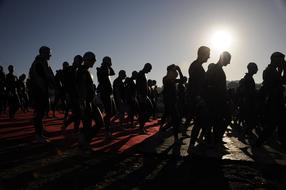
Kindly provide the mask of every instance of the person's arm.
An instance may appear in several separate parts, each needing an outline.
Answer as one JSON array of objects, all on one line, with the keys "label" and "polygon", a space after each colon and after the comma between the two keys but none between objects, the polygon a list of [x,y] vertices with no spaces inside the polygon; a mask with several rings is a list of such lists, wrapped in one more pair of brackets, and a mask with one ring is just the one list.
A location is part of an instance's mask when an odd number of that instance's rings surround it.
[{"label": "person's arm", "polygon": [[184,77],[179,66],[176,66],[176,70],[178,71],[180,78],[180,79],[184,79],[182,78]]},{"label": "person's arm", "polygon": [[283,69],[282,82],[284,84],[286,84],[286,61],[284,61],[283,65]]},{"label": "person's arm", "polygon": [[114,76],[115,74],[115,73],[112,67],[109,67],[110,73],[109,71],[109,76]]}]

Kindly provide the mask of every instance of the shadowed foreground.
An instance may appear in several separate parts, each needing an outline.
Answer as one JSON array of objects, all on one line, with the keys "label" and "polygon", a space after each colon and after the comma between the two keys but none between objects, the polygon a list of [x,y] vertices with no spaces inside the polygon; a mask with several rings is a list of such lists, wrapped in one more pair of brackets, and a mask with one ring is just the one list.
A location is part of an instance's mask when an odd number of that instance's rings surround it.
[{"label": "shadowed foreground", "polygon": [[[244,155],[238,159],[237,154],[247,154],[246,148],[232,140],[235,133],[230,133],[224,138],[225,146],[215,153],[210,153],[209,148],[201,147],[190,157],[184,155],[189,139],[183,139],[181,144],[173,144],[172,131],[158,132],[159,127],[156,120],[148,123],[149,135],[138,135],[137,129],[121,129],[114,127],[114,140],[110,142],[104,141],[104,134],[102,130],[92,141],[93,152],[89,154],[80,151],[77,147],[77,139],[69,127],[64,136],[60,131],[63,119],[46,119],[47,129],[47,136],[51,137],[51,143],[45,144],[38,144],[34,143],[33,128],[31,124],[31,113],[24,114],[20,113],[15,121],[11,121],[1,115],[0,130],[0,189],[144,189],[181,188],[185,187],[194,188],[247,189],[285,189],[285,165],[277,163],[274,159],[270,162],[270,158],[283,159],[277,155],[268,155],[268,162],[266,157],[261,160],[256,160],[252,157],[248,159]],[[264,150],[257,150],[259,159],[266,154]],[[231,148],[230,144],[234,144],[238,149]],[[59,113],[57,117],[63,117]]]}]

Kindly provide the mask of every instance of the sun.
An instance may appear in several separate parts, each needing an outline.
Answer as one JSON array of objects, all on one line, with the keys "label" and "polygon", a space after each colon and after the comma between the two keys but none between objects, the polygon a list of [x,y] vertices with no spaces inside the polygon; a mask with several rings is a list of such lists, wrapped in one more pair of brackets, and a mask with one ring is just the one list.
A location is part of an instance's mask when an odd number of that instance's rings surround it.
[{"label": "sun", "polygon": [[214,32],[213,33],[210,40],[211,40],[211,48],[216,50],[220,52],[229,50],[229,49],[231,46],[233,40],[232,36],[230,32],[226,30],[218,30]]}]

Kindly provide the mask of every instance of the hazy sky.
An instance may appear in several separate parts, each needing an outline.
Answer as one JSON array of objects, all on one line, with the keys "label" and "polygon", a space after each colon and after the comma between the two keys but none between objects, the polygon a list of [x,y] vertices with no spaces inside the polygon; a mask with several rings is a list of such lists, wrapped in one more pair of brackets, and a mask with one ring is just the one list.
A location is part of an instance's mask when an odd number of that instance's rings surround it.
[{"label": "hazy sky", "polygon": [[99,66],[103,57],[107,55],[111,57],[116,74],[121,69],[126,70],[129,76],[133,70],[140,70],[147,61],[153,65],[153,69],[147,78],[158,80],[158,85],[162,85],[162,78],[166,73],[166,67],[170,64],[176,64],[180,65],[185,76],[190,63],[196,58],[197,48],[202,45],[211,46],[211,57],[205,66],[218,60],[219,52],[211,42],[212,37],[216,31],[222,30],[228,32],[231,41],[227,49],[232,55],[232,62],[225,69],[228,80],[237,80],[244,76],[248,62],[257,62],[259,71],[255,78],[257,83],[262,81],[261,73],[269,62],[271,53],[275,51],[286,53],[286,0],[280,0],[157,0],[92,0],[88,1],[80,0],[0,0],[0,63],[4,68],[6,73],[8,64],[14,64],[16,74],[27,73],[31,64],[38,52],[38,48],[43,45],[49,46],[52,50],[50,64],[54,71],[61,67],[62,62],[67,61],[71,63],[73,58],[77,54],[82,54],[87,51],[93,51],[97,57],[96,66],[90,71],[95,75],[95,67]]}]

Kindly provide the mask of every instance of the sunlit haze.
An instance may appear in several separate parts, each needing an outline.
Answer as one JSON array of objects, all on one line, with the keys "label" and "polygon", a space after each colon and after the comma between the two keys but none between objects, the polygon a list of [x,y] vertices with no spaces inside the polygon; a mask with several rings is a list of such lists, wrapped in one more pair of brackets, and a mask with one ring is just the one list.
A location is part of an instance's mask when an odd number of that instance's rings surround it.
[{"label": "sunlit haze", "polygon": [[97,57],[97,61],[91,70],[93,74],[95,83],[97,82],[96,70],[104,56],[110,56],[113,61],[113,67],[117,75],[120,69],[124,69],[129,77],[133,70],[141,70],[144,64],[149,62],[153,65],[153,69],[146,77],[157,80],[159,86],[162,85],[162,79],[166,72],[166,67],[171,64],[176,64],[181,67],[184,75],[188,77],[188,68],[191,62],[196,59],[198,47],[203,45],[211,47],[210,59],[204,65],[205,69],[209,63],[217,63],[221,51],[228,50],[232,55],[231,64],[224,68],[228,80],[238,80],[243,77],[247,70],[246,65],[250,62],[256,62],[259,70],[254,78],[259,84],[262,80],[262,72],[270,61],[270,56],[275,50],[286,54],[286,9],[284,0],[208,0],[110,0],[87,0],[83,1],[69,0],[52,0],[48,1],[34,0],[0,0],[0,63],[7,73],[7,65],[14,64],[16,76],[27,72],[37,53],[40,46],[45,45],[50,47],[52,51],[52,56],[49,62],[54,71],[61,68],[61,64],[65,61],[72,62],[74,56],[78,54],[82,55],[87,51],[93,51]]},{"label": "sunlit haze", "polygon": [[225,30],[216,30],[211,36],[211,43],[210,48],[214,50],[216,50],[220,52],[224,51],[228,51],[231,46],[233,41],[232,40],[233,37],[229,31]]}]

